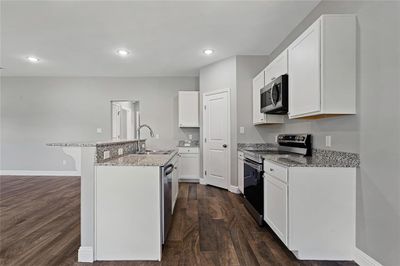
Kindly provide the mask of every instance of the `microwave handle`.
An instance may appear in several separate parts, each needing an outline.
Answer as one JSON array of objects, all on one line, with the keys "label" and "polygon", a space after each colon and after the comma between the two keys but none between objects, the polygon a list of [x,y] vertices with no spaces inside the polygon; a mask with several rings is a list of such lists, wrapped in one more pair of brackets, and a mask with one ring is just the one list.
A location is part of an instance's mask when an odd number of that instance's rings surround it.
[{"label": "microwave handle", "polygon": [[273,93],[275,86],[274,88],[275,84],[274,82],[271,87],[270,98],[273,105],[276,106],[276,102],[275,104],[273,97]]}]

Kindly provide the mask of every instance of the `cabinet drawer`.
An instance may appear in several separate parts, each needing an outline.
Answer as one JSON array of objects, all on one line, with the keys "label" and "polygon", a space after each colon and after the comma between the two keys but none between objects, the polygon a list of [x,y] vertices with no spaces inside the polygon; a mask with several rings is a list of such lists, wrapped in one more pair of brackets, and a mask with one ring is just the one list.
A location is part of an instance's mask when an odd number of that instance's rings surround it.
[{"label": "cabinet drawer", "polygon": [[282,182],[287,183],[287,168],[284,167],[273,163],[269,161],[265,160],[264,163],[264,172],[267,174],[277,178],[282,181]]},{"label": "cabinet drawer", "polygon": [[194,153],[198,154],[199,152],[199,147],[179,147],[178,149],[178,153],[182,154],[187,153]]}]

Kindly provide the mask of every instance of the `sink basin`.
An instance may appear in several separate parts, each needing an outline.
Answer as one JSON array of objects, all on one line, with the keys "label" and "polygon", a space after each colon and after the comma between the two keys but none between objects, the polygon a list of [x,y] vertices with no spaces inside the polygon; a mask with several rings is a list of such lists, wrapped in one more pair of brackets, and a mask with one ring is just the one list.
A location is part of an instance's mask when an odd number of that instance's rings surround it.
[{"label": "sink basin", "polygon": [[172,150],[144,150],[146,151],[137,152],[136,154],[153,155],[151,154],[158,155],[166,155],[172,152]]}]

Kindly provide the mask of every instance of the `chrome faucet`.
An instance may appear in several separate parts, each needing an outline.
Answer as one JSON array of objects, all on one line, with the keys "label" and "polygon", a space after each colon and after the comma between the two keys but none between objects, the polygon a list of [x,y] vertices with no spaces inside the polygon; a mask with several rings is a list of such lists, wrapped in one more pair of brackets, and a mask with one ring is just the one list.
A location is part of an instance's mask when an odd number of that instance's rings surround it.
[{"label": "chrome faucet", "polygon": [[[139,126],[137,130],[137,139],[140,140],[140,132],[141,128],[145,127],[148,128],[150,132],[150,136],[153,137],[154,137],[154,133],[150,126],[146,124],[143,124]],[[140,146],[142,145],[139,145],[139,152],[140,150]]]}]

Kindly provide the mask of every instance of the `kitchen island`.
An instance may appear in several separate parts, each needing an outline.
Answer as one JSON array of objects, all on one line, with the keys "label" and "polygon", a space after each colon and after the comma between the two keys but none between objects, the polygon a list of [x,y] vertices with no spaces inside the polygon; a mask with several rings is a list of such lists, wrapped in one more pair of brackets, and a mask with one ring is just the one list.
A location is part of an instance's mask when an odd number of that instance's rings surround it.
[{"label": "kitchen island", "polygon": [[[161,260],[162,233],[162,205],[161,168],[176,156],[176,151],[172,150],[164,153],[149,152],[144,154],[137,154],[139,147],[144,146],[145,140],[128,140],[118,141],[113,140],[97,142],[68,142],[47,144],[51,146],[62,147],[67,153],[69,149],[80,149],[81,183],[81,245],[78,252],[78,262],[92,262],[99,259],[110,260]],[[107,247],[108,242],[119,249],[115,252]],[[128,239],[140,240],[140,245],[137,245]],[[128,223],[132,230],[130,235],[126,230]],[[129,214],[125,212],[127,206],[133,211]],[[151,236],[145,232],[147,228],[151,228]],[[177,181],[173,191],[177,196]],[[147,203],[154,205],[152,209],[148,209]],[[125,239],[120,238],[125,235],[130,237]],[[109,239],[106,244],[102,239]]]}]

